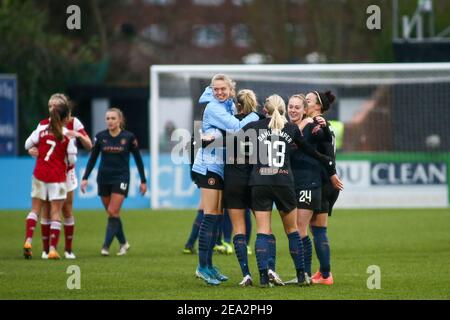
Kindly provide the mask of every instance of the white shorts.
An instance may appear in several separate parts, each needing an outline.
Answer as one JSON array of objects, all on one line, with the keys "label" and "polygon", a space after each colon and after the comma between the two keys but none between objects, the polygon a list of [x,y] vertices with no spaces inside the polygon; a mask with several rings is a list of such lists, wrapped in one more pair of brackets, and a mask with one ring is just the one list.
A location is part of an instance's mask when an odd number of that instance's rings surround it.
[{"label": "white shorts", "polygon": [[40,199],[45,201],[62,200],[66,199],[67,195],[67,184],[63,182],[64,183],[46,183],[36,179],[33,175],[32,180],[32,186],[31,197]]},{"label": "white shorts", "polygon": [[67,186],[67,192],[69,192],[73,191],[77,188],[78,184],[75,168],[73,168],[67,172],[67,178],[66,182]]}]

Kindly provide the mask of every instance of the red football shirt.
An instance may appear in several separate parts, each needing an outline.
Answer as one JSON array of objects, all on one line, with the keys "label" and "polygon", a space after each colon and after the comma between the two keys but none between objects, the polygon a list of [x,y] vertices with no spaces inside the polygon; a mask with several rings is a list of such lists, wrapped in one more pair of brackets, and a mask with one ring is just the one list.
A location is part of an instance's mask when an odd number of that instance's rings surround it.
[{"label": "red football shirt", "polygon": [[[40,125],[31,135],[27,140],[28,147],[31,144],[37,146],[39,152],[34,171],[34,176],[39,180],[48,183],[58,183],[66,181],[67,163],[66,159],[69,154],[75,154],[77,152],[74,139],[70,139],[65,136],[63,141],[59,141],[52,133],[48,131],[48,125]],[[67,132],[67,128],[63,128],[63,133]]]},{"label": "red football shirt", "polygon": [[[88,135],[84,128],[83,124],[81,122],[78,118],[74,117],[72,117],[70,121],[66,123],[66,128],[69,130],[73,130],[78,132],[85,136],[87,136]],[[40,122],[37,128],[38,129],[43,126],[49,125],[50,119],[48,118],[41,121]],[[67,170],[72,170],[75,166],[75,164],[71,165],[68,165]]]}]

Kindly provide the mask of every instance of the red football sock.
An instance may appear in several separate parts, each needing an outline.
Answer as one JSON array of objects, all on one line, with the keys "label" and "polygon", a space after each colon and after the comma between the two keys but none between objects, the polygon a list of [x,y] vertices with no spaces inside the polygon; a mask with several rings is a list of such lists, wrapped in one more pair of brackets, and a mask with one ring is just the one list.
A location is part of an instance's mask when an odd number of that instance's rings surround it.
[{"label": "red football sock", "polygon": [[65,244],[65,251],[71,252],[72,250],[72,245],[74,230],[74,219],[72,218],[68,218],[70,219],[65,219],[64,224]]},{"label": "red football sock", "polygon": [[27,217],[26,220],[26,233],[25,240],[31,242],[34,233],[35,227],[37,223],[38,217],[36,213],[32,212],[30,212]]},{"label": "red football sock", "polygon": [[61,229],[61,222],[57,221],[53,221],[51,222],[50,231],[50,247],[56,250],[59,240],[60,233]]},{"label": "red football sock", "polygon": [[41,232],[43,244],[43,251],[47,252],[48,253],[49,252],[50,240],[50,221],[46,219],[41,219]]}]

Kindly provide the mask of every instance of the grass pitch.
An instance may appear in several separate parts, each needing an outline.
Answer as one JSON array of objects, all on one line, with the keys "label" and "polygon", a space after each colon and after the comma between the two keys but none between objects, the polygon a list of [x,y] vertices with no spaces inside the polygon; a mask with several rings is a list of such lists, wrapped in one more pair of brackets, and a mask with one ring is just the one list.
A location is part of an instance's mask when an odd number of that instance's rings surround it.
[{"label": "grass pitch", "polygon": [[[242,278],[235,254],[228,256],[214,255],[214,262],[231,280],[217,287],[210,287],[194,277],[197,260],[197,255],[183,255],[181,251],[188,236],[195,214],[194,210],[176,211],[156,211],[144,210],[123,212],[122,216],[128,241],[132,246],[127,256],[120,257],[114,256],[118,249],[117,240],[112,247],[110,257],[99,256],[106,224],[106,214],[101,211],[75,211],[76,225],[74,244],[74,251],[77,255],[77,260],[44,261],[40,259],[41,246],[39,225],[35,233],[32,260],[25,260],[22,256],[25,212],[0,212],[0,299],[192,299],[377,299],[450,299],[450,210],[425,209],[421,210],[336,210],[330,221],[329,232],[332,253],[332,267],[335,283],[332,287],[318,286],[303,288],[289,286],[264,289],[258,287],[242,288],[236,285]],[[291,279],[295,273],[288,249],[288,245],[278,215],[274,214],[272,219],[277,240],[277,271],[285,281]],[[75,264],[81,268],[81,290],[71,290],[67,289],[67,267]],[[372,264],[381,268],[381,289],[367,289],[368,269]],[[249,261],[254,280],[259,283],[255,256],[251,255]],[[314,256],[313,273],[319,264]],[[58,250],[62,253],[63,236]],[[254,231],[251,240],[253,247],[255,236]]]}]

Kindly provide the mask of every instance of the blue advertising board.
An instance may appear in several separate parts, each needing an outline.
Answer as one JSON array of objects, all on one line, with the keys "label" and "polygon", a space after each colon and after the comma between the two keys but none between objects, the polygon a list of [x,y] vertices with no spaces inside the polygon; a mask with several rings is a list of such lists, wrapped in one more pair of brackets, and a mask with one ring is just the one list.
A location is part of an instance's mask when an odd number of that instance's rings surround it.
[{"label": "blue advertising board", "polygon": [[[350,161],[338,161],[338,171],[346,187],[345,192],[342,192],[336,204],[336,208],[353,208],[444,207],[448,207],[448,193],[447,164],[439,162],[420,162],[412,163],[408,162],[394,163],[388,162]],[[159,160],[159,168],[158,172],[160,184],[158,189],[160,207],[179,209],[188,208],[194,208],[198,207],[200,192],[190,179],[189,165],[175,165],[168,154],[161,154]],[[0,193],[0,210],[20,209],[25,211],[30,209],[31,178],[35,162],[32,157],[0,157]],[[141,209],[150,208],[150,191],[153,186],[149,185],[149,189],[144,197],[139,194],[140,177],[133,158],[131,156],[130,167],[130,175],[129,194],[124,203],[124,209]],[[89,178],[87,192],[83,194],[79,188],[74,191],[74,209],[90,209],[103,210],[100,199],[97,195],[97,187],[96,180],[97,168],[95,168]],[[78,157],[76,171],[79,182],[84,172],[88,158],[86,154]],[[149,174],[150,162],[150,155],[143,153],[143,159],[148,182],[152,181]]]},{"label": "blue advertising board", "polygon": [[[29,210],[31,203],[30,192],[31,194],[31,178],[35,162],[34,158],[28,157],[20,157],[16,158],[0,158],[0,181],[8,182],[0,184],[0,210],[5,209],[12,209]],[[159,201],[162,207],[173,208],[194,208],[198,206],[199,200],[199,191],[190,179],[189,165],[174,165],[169,155],[161,154],[160,159],[159,172],[160,178],[159,197]],[[138,171],[133,159],[131,156],[130,167],[130,181],[128,198],[124,201],[124,208],[129,209],[150,208],[150,189],[143,197],[139,193],[140,180]],[[74,209],[103,209],[100,199],[97,195],[97,186],[96,182],[97,166],[91,174],[89,178],[88,187],[84,195],[78,187],[74,195]],[[88,156],[80,156],[77,161],[76,170],[79,183],[86,167]],[[149,154],[143,154],[143,158],[148,184],[151,180],[149,175],[150,159]],[[149,185],[149,189],[153,186]]]},{"label": "blue advertising board", "polygon": [[17,92],[17,79],[15,75],[0,75],[0,156],[13,156],[17,154],[17,99],[18,101]]}]

